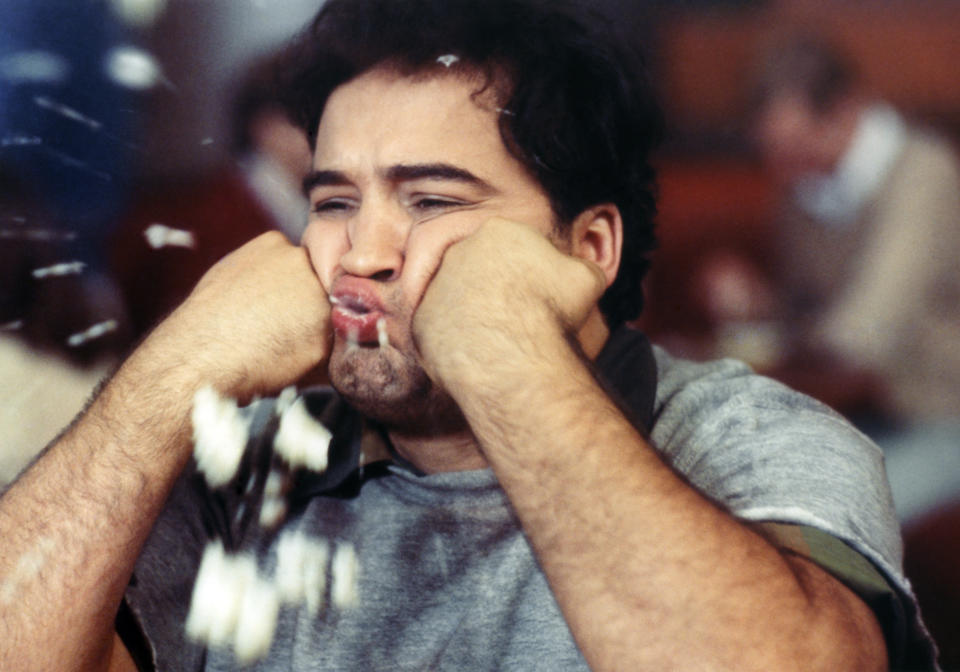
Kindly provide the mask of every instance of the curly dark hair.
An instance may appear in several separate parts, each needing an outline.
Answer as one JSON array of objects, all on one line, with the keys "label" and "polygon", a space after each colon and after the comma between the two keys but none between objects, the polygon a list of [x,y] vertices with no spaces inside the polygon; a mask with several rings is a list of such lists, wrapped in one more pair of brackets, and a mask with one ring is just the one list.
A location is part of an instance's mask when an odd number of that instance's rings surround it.
[{"label": "curly dark hair", "polygon": [[440,55],[456,54],[458,67],[469,67],[480,73],[500,98],[499,127],[505,146],[526,168],[547,193],[562,232],[586,208],[609,201],[617,205],[624,223],[624,252],[617,278],[598,303],[611,329],[639,316],[643,305],[642,280],[649,266],[649,254],[655,247],[655,175],[649,159],[663,132],[661,115],[641,57],[599,14],[561,0],[329,0],[297,42],[284,82],[292,118],[305,129],[313,145],[326,100],[334,88],[375,67],[391,67],[413,75],[446,70],[436,61]]}]

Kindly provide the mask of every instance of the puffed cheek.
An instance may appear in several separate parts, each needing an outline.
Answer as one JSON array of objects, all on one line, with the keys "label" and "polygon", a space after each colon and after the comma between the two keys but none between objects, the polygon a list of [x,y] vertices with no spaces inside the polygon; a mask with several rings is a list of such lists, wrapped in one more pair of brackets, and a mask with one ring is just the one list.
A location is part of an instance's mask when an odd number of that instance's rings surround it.
[{"label": "puffed cheek", "polygon": [[311,224],[304,233],[301,244],[307,250],[311,265],[325,290],[329,293],[334,277],[342,256],[347,252],[349,248],[345,229],[341,230],[333,227]]},{"label": "puffed cheek", "polygon": [[443,261],[445,252],[452,243],[451,239],[433,235],[426,228],[422,230],[414,230],[408,239],[406,247],[401,281],[403,286],[404,294],[409,297],[415,297],[418,304]]}]

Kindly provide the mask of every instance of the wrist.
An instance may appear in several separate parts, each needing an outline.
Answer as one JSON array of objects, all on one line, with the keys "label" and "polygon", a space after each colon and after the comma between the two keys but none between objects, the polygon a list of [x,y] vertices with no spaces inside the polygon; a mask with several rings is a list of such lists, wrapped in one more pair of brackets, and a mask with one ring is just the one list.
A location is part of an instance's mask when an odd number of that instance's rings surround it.
[{"label": "wrist", "polygon": [[519,399],[535,389],[552,385],[554,381],[562,381],[572,369],[584,366],[576,341],[558,328],[538,331],[536,337],[519,337],[502,334],[489,338],[484,342],[483,357],[471,357],[465,352],[456,353],[450,359],[456,362],[456,366],[449,366],[441,382],[459,404],[466,405],[474,398],[485,404],[504,399]]},{"label": "wrist", "polygon": [[126,384],[140,386],[145,384],[158,385],[177,395],[191,396],[196,390],[205,385],[211,385],[223,394],[229,394],[237,383],[230,370],[218,356],[197,337],[186,342],[176,328],[169,320],[159,324],[155,329],[129,356],[118,371],[118,377],[123,377]]}]

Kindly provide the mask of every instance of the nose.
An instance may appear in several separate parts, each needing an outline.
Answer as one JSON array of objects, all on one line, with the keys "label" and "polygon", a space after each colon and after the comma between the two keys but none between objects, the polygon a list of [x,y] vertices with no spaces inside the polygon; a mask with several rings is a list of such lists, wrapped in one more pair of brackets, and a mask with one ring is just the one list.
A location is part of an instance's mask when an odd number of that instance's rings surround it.
[{"label": "nose", "polygon": [[393,216],[381,209],[371,208],[362,208],[357,216],[351,220],[347,228],[348,248],[339,261],[343,271],[348,274],[383,281],[395,280],[402,271],[408,228],[398,214]]}]

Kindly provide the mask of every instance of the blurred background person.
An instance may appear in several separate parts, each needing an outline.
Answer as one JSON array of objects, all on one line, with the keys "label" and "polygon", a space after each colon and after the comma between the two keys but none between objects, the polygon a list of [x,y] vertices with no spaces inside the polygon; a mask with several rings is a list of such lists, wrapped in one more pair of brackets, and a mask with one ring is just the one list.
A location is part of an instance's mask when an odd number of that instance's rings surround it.
[{"label": "blurred background person", "polygon": [[[950,144],[960,140],[960,93],[955,69],[960,55],[960,6],[954,0],[917,0],[876,3],[794,0],[744,1],[725,3],[665,3],[658,18],[655,63],[670,127],[659,165],[658,251],[646,286],[648,301],[640,324],[653,340],[694,358],[735,356],[832,406],[868,430],[882,444],[904,533],[905,566],[940,649],[942,669],[960,669],[960,504],[957,479],[960,474],[960,434],[957,430],[958,342],[956,279],[959,223],[955,214],[958,185]],[[772,77],[796,46],[785,34],[812,34],[813,50],[844,53],[814,104],[808,70],[791,77]],[[759,151],[763,135],[782,143],[780,150]],[[751,101],[751,81],[770,80]],[[923,164],[913,176],[907,162]]]},{"label": "blurred background person", "polygon": [[[783,214],[777,223],[778,270],[777,287],[783,324],[796,360],[852,366],[872,373],[887,404],[879,426],[865,426],[888,451],[890,475],[901,516],[909,518],[945,498],[960,496],[960,262],[960,164],[949,140],[909,122],[895,108],[864,89],[854,69],[842,53],[821,37],[804,33],[779,42],[761,61],[755,94],[755,135],[767,165],[784,191]],[[904,479],[923,481],[922,490]]]},{"label": "blurred background person", "polygon": [[267,230],[280,230],[297,243],[306,223],[307,203],[300,186],[312,159],[305,134],[288,121],[278,98],[278,79],[283,73],[283,53],[269,56],[253,66],[240,82],[232,101],[231,157],[206,175],[181,177],[161,183],[147,182],[137,187],[131,209],[121,220],[111,244],[112,269],[119,280],[137,336],[142,335],[184,299],[206,270],[230,251]]},{"label": "blurred background person", "polygon": [[815,367],[819,373],[830,367],[864,370],[877,382],[874,413],[862,426],[883,447],[896,507],[904,526],[907,566],[933,632],[938,633],[944,667],[959,664],[957,608],[960,598],[958,527],[960,523],[960,262],[960,164],[955,147],[948,138],[915,123],[866,88],[848,57],[821,37],[805,34],[786,40],[764,55],[757,79],[755,133],[763,157],[783,195],[783,211],[775,229],[781,322],[794,365]]}]

